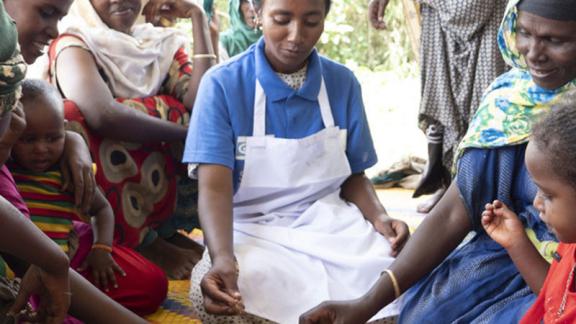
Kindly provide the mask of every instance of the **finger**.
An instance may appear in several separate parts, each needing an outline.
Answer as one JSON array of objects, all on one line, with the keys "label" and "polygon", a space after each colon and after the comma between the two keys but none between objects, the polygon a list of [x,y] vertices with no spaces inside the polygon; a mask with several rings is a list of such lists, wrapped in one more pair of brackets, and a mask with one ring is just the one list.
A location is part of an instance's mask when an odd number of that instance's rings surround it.
[{"label": "finger", "polygon": [[112,266],[107,269],[106,274],[107,282],[111,282],[110,283],[113,288],[118,288],[118,286],[116,278],[115,271],[113,266]]},{"label": "finger", "polygon": [[120,274],[124,277],[126,276],[126,272],[115,262],[114,261],[112,266],[114,269],[114,271]]},{"label": "finger", "polygon": [[88,169],[84,174],[85,184],[84,188],[85,192],[83,196],[82,206],[82,210],[86,213],[88,213],[91,205],[92,205],[94,197],[95,185],[95,178],[93,173],[91,169]]},{"label": "finger", "polygon": [[109,283],[108,279],[109,277],[109,273],[108,269],[104,270],[101,270],[99,274],[102,287],[105,291],[108,291],[109,289]]},{"label": "finger", "polygon": [[60,165],[60,170],[62,174],[62,183],[61,190],[65,192],[69,190],[70,183],[71,177],[70,172],[68,168],[64,162],[61,162]]},{"label": "finger", "polygon": [[239,314],[235,308],[229,305],[217,302],[212,299],[208,297],[204,297],[204,304],[205,310],[209,313],[213,314],[226,315],[237,315]]},{"label": "finger", "polygon": [[494,206],[494,208],[501,208],[503,207],[503,203],[499,200],[494,200],[493,204]]},{"label": "finger", "polygon": [[[223,304],[229,306],[233,305],[237,302],[236,298],[230,295],[225,291],[220,289],[220,287],[213,280],[209,279],[201,282],[201,289],[204,296],[214,301],[215,304]],[[224,286],[223,289],[227,289]]]},{"label": "finger", "polygon": [[85,189],[84,186],[85,180],[83,176],[82,172],[74,172],[74,170],[72,170],[72,176],[75,189],[77,188],[81,190],[74,190],[75,204],[77,207],[82,208],[82,203],[84,196]]},{"label": "finger", "polygon": [[24,309],[30,296],[30,292],[26,289],[24,289],[21,287],[12,306],[9,310],[7,314],[10,316],[16,316],[20,311]]},{"label": "finger", "polygon": [[105,288],[102,283],[102,279],[99,271],[98,271],[93,268],[92,274],[94,282],[95,285],[101,289],[103,289]]},{"label": "finger", "polygon": [[378,6],[377,17],[378,21],[383,22],[383,20],[385,9],[387,2],[387,0],[380,0],[382,1],[378,1]]},{"label": "finger", "polygon": [[380,227],[380,233],[386,237],[389,241],[390,243],[394,243],[393,242],[396,237],[397,236],[390,223],[391,222],[387,222],[382,224],[384,225]]}]

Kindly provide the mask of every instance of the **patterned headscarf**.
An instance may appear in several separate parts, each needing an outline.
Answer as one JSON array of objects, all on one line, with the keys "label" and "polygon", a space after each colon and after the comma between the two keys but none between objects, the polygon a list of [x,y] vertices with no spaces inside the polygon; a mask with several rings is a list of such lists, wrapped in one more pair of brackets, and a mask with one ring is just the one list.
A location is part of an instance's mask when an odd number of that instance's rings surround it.
[{"label": "patterned headscarf", "polygon": [[469,126],[468,130],[459,146],[456,158],[460,157],[466,148],[493,148],[526,143],[531,132],[532,124],[543,114],[549,111],[553,105],[557,103],[562,94],[576,87],[576,80],[571,81],[559,88],[552,90],[545,89],[534,83],[523,58],[518,51],[516,45],[516,25],[518,14],[517,5],[521,0],[510,0],[508,7],[499,31],[498,42],[501,52],[506,63],[512,66],[511,70],[497,78],[486,91],[479,107]]},{"label": "patterned headscarf", "polygon": [[3,39],[0,43],[0,116],[4,116],[6,113],[11,111],[14,107],[21,95],[21,90],[20,83],[25,75],[27,66],[24,61],[20,53],[17,40],[17,33],[15,23],[6,12],[4,6],[3,1],[0,1],[0,39]]}]

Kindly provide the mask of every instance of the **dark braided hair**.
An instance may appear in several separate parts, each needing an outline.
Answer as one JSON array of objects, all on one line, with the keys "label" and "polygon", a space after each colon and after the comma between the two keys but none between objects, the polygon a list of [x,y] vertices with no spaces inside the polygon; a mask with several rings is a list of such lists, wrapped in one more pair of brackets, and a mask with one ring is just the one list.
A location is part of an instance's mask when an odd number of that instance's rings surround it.
[{"label": "dark braided hair", "polygon": [[539,150],[548,156],[550,165],[549,165],[559,178],[565,181],[576,190],[576,90],[565,95],[559,103],[553,107],[551,112],[547,114],[544,118],[534,125],[531,140]]},{"label": "dark braided hair", "polygon": [[[264,0],[248,0],[248,1],[254,9],[255,12],[259,12],[258,11],[261,7],[262,4]],[[324,0],[325,4],[325,15],[327,15],[331,7],[331,0]]]}]

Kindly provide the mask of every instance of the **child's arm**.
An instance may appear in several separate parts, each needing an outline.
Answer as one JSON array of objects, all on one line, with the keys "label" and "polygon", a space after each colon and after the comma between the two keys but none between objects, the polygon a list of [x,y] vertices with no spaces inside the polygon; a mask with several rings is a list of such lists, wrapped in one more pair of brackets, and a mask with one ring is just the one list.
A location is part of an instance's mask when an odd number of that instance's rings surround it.
[{"label": "child's arm", "polygon": [[509,255],[525,280],[535,294],[538,294],[542,286],[548,270],[549,266],[548,262],[542,257],[526,235],[523,224],[518,218],[516,214],[500,201],[496,200],[491,204],[487,204],[485,210],[482,214],[482,224],[487,234],[494,240],[507,250]]},{"label": "child's arm", "polygon": [[90,215],[95,215],[91,219],[94,240],[94,244],[85,261],[78,270],[83,271],[88,268],[91,268],[95,284],[107,291],[109,283],[115,288],[118,287],[115,275],[116,271],[125,277],[125,271],[113,260],[111,252],[113,243],[114,225],[114,215],[111,207],[101,191],[98,188],[95,193],[94,200],[90,211]]}]

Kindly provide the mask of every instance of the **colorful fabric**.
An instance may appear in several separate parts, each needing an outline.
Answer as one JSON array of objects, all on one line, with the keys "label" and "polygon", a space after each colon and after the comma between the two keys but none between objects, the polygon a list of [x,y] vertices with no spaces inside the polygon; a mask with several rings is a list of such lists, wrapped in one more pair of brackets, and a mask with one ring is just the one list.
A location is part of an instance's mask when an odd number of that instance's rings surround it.
[{"label": "colorful fabric", "polygon": [[[499,52],[496,40],[499,26],[508,0],[421,0],[422,33],[420,50],[421,62],[421,100],[418,121],[420,129],[425,133],[429,126],[434,125],[443,131],[442,142],[442,165],[450,170],[453,164],[453,159],[459,142],[466,132],[470,120],[477,109],[485,90],[497,76],[506,71],[506,66]],[[441,181],[443,177],[437,177]]]},{"label": "colorful fabric", "polygon": [[29,219],[29,211],[18,190],[16,184],[12,175],[10,171],[6,165],[2,165],[0,168],[0,195],[9,202],[15,207],[25,216]]},{"label": "colorful fabric", "polygon": [[[535,302],[526,313],[519,324],[546,323],[576,323],[576,295],[574,292],[574,272],[576,264],[576,244],[560,243],[557,252],[560,258],[553,261],[539,294]],[[566,301],[562,311],[561,309],[564,297]]]},{"label": "colorful fabric", "polygon": [[230,28],[220,34],[220,41],[230,57],[241,53],[254,43],[261,37],[262,33],[260,30],[252,28],[246,25],[240,7],[242,0],[229,0],[229,6]]},{"label": "colorful fabric", "polygon": [[545,89],[534,83],[528,71],[524,60],[516,48],[516,23],[518,12],[516,5],[519,0],[513,0],[509,5],[498,36],[498,42],[503,56],[506,62],[513,67],[510,71],[497,78],[488,89],[471,123],[467,132],[459,146],[457,158],[461,155],[466,148],[489,148],[526,143],[531,132],[532,124],[543,114],[549,111],[554,104],[558,102],[562,94],[576,87],[576,79],[557,89],[551,90]]},{"label": "colorful fabric", "polygon": [[556,239],[539,217],[539,213],[532,203],[538,189],[531,179],[524,162],[526,144],[490,149],[468,149],[460,160],[455,180],[476,234],[470,241],[454,251],[430,274],[422,279],[404,294],[404,303],[399,323],[517,323],[536,297],[528,287],[504,248],[490,238],[483,230],[481,223],[481,215],[487,202],[499,199],[515,211],[527,228],[542,242],[554,242],[542,246],[542,250],[548,252],[556,250],[548,247],[555,245]]},{"label": "colorful fabric", "polygon": [[79,214],[76,210],[74,203],[74,199],[71,193],[61,191],[62,183],[62,176],[60,171],[56,170],[41,173],[24,170],[15,164],[11,164],[10,167],[18,189],[30,212],[31,219],[37,227],[41,229],[45,234],[59,245],[65,253],[69,253],[69,238],[72,227],[72,220],[81,220],[89,222],[89,219],[85,217],[79,218]]},{"label": "colorful fabric", "polygon": [[72,5],[67,16],[63,18],[60,27],[61,32],[77,36],[86,44],[97,63],[99,67],[107,77],[108,84],[115,97],[127,98],[146,97],[158,94],[173,62],[173,57],[186,43],[186,35],[177,29],[173,28],[154,27],[150,24],[138,24],[133,27],[130,35],[109,28],[100,18],[89,0],[75,0]]},{"label": "colorful fabric", "polygon": [[[163,271],[157,266],[132,249],[115,243],[113,246],[112,256],[116,263],[125,271],[126,276],[115,275],[118,284],[118,288],[112,288],[107,291],[102,291],[107,295],[114,300],[130,310],[141,316],[149,315],[156,312],[167,296],[168,285],[168,281]],[[84,223],[74,222],[74,231],[77,235],[79,240],[79,244],[77,252],[70,261],[70,266],[75,269],[79,267],[85,260],[91,249],[93,238],[93,233],[90,225]],[[90,269],[79,273],[93,283],[93,277]]]},{"label": "colorful fabric", "polygon": [[24,78],[26,71],[26,65],[19,51],[18,40],[16,26],[14,22],[5,10],[3,1],[0,1],[0,39],[3,39],[0,43],[0,117],[13,109],[21,94],[20,82]]},{"label": "colorful fabric", "polygon": [[[93,241],[92,228],[87,217],[78,213],[75,207],[73,193],[61,192],[62,178],[60,171],[32,172],[24,170],[17,165],[12,165],[12,172],[18,188],[30,211],[32,221],[49,237],[55,241],[66,253],[70,254],[70,234],[73,230],[78,238],[78,245],[71,257],[70,266],[75,269],[81,266],[90,252]],[[146,315],[155,312],[166,296],[167,292],[167,279],[162,270],[131,249],[114,243],[112,255],[114,259],[126,273],[126,277],[117,276],[118,288],[103,292],[124,306],[140,315]],[[93,283],[92,273],[89,269],[80,273]]]},{"label": "colorful fabric", "polygon": [[[175,209],[177,193],[177,179],[180,174],[185,175],[185,170],[180,164],[181,145],[161,143],[144,144],[115,141],[101,137],[91,131],[78,107],[72,101],[65,101],[65,114],[69,127],[78,132],[84,137],[89,145],[91,153],[99,171],[96,175],[96,180],[114,210],[119,242],[130,247],[136,247],[150,230],[171,217]],[[174,57],[172,65],[162,87],[156,96],[129,99],[117,97],[117,101],[129,107],[159,118],[184,125],[189,123],[189,113],[181,102],[191,75],[192,67],[184,50],[180,49]],[[67,35],[62,35],[52,43],[48,52],[52,67],[51,74],[53,84],[57,84],[54,62],[61,51],[70,46],[86,48],[78,38]]]}]

